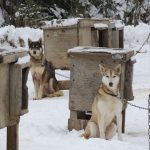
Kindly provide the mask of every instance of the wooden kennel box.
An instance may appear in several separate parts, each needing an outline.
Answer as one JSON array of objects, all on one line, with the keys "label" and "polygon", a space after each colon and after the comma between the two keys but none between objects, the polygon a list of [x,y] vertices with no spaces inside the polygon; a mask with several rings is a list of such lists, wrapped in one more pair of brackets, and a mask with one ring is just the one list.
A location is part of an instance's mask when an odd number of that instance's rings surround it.
[{"label": "wooden kennel box", "polygon": [[[88,47],[75,47],[77,48],[69,49],[68,53],[70,57],[70,83],[69,101],[70,117],[68,122],[68,126],[69,130],[75,129],[78,130],[83,129],[86,125],[87,122],[90,118],[91,106],[98,89],[102,81],[101,82],[102,77],[100,73],[99,65],[100,63],[109,68],[114,67],[118,64],[121,64],[122,68],[121,78],[120,83],[120,89],[121,99],[132,100],[134,99],[132,90],[132,86],[133,66],[134,62],[129,59],[134,55],[134,51],[130,50],[126,50],[121,48],[117,49],[110,48]],[[124,103],[123,116],[123,133],[124,131],[125,117],[125,113],[126,103]]]},{"label": "wooden kennel box", "polygon": [[21,114],[22,115],[28,112],[28,89],[26,85],[29,68],[29,64],[27,63],[22,64],[16,63],[19,57],[23,57],[23,56],[27,55],[27,52],[22,50],[18,50],[12,51],[0,49],[0,80],[1,78],[0,85],[0,128],[8,127],[7,128],[7,150],[18,150],[18,127]]},{"label": "wooden kennel box", "polygon": [[[68,26],[47,27],[43,27],[44,35],[44,48],[47,60],[52,62],[56,68],[62,69],[63,68],[69,68],[69,60],[67,54],[67,50],[74,47],[79,46],[88,46],[103,47],[118,48],[122,48],[124,47],[123,42],[123,25],[121,26],[117,26],[115,22],[111,20],[107,19],[79,19],[76,24]],[[95,25],[99,23],[99,27]]]}]

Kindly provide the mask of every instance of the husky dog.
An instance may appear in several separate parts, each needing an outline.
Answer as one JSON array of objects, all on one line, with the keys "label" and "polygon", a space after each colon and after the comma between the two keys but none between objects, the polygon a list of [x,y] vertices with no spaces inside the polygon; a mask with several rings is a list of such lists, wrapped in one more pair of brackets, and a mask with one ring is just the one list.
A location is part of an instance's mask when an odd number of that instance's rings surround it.
[{"label": "husky dog", "polygon": [[35,95],[34,99],[40,99],[44,97],[52,97],[63,96],[63,92],[58,90],[60,89],[59,88],[58,83],[55,77],[55,70],[52,64],[45,59],[43,50],[42,45],[42,40],[41,38],[37,41],[33,41],[30,39],[28,39],[29,52],[30,58],[30,64],[32,77],[35,89]]},{"label": "husky dog", "polygon": [[[91,118],[86,126],[84,134],[81,136],[83,136],[88,139],[88,138],[95,137],[99,137],[103,139],[110,139],[114,136],[117,131],[118,133],[118,139],[122,141],[122,103],[119,97],[119,85],[121,70],[121,66],[120,64],[118,65],[113,69],[106,68],[104,67],[100,64],[99,67],[100,67],[100,71],[102,75],[102,84],[101,84],[97,94],[94,99],[92,106],[92,114]],[[115,120],[116,118],[116,122],[115,124]]]}]

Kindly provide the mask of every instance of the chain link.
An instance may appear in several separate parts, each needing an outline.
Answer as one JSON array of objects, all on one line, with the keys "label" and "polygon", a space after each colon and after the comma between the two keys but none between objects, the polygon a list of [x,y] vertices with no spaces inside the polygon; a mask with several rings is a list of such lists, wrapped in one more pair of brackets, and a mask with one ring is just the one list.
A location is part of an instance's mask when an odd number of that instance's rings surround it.
[{"label": "chain link", "polygon": [[149,110],[149,109],[144,107],[138,106],[134,104],[127,102],[129,101],[124,100],[125,102],[131,106],[141,109],[145,110]]}]

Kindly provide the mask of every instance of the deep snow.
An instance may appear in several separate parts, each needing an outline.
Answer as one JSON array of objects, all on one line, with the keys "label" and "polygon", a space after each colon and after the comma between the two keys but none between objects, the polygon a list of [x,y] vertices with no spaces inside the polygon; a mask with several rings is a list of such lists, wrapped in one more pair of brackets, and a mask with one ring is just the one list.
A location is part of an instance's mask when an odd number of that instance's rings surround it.
[{"label": "deep snow", "polygon": [[[148,118],[147,111],[134,108],[129,105],[127,109],[126,122],[126,132],[123,136],[123,142],[118,141],[116,137],[109,141],[104,140],[100,139],[94,139],[86,140],[80,137],[80,136],[83,131],[78,131],[80,132],[74,130],[70,132],[67,129],[67,122],[69,117],[68,100],[69,100],[68,91],[64,91],[65,96],[58,98],[46,98],[42,100],[37,101],[33,101],[32,98],[34,96],[34,92],[31,75],[30,74],[28,79],[29,95],[29,113],[21,117],[20,124],[20,150],[50,150],[48,149],[57,150],[77,150],[75,149],[82,150],[84,149],[89,150],[97,150],[101,149],[106,150],[114,150],[112,149],[121,150],[148,150]],[[134,72],[134,78],[133,83],[135,100],[132,103],[145,107],[149,106],[148,105],[147,100],[150,93],[150,40],[143,48],[143,50],[147,50],[147,53],[139,54],[135,57],[137,61],[135,65]],[[125,27],[125,48],[132,49],[138,49],[145,39],[150,31],[150,26],[141,23],[138,27],[128,26]],[[21,35],[23,39],[27,42],[27,38],[32,36],[38,38],[42,36],[42,31],[38,29],[24,28],[16,29],[11,26],[6,28],[12,40],[14,35]],[[6,148],[5,144],[6,140],[6,136],[5,129],[1,129],[0,132],[0,150],[4,150]],[[0,47],[7,47],[11,48],[9,44],[4,42]],[[63,72],[63,74],[69,77],[69,71]],[[4,28],[0,28],[0,38],[2,34]],[[62,73],[60,70],[58,70],[57,73]],[[61,78],[58,74],[56,78]],[[19,47],[19,43],[15,45]],[[24,48],[27,48],[26,44]]]}]

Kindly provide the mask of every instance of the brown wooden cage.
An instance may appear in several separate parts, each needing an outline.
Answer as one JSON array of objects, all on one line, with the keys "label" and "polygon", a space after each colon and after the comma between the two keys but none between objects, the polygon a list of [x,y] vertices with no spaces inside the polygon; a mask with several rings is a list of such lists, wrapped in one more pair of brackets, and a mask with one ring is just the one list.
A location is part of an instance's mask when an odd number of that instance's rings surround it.
[{"label": "brown wooden cage", "polygon": [[4,50],[0,49],[0,80],[1,78],[0,87],[0,129],[6,127],[7,127],[7,150],[18,150],[18,131],[20,116],[28,112],[28,89],[26,85],[29,68],[29,64],[27,63],[22,64],[16,63],[19,57],[23,57],[23,56],[27,55],[27,52],[22,50],[18,50],[14,51]]},{"label": "brown wooden cage", "polygon": [[[98,89],[102,81],[101,80],[102,77],[99,70],[99,64],[103,64],[105,66],[110,68],[113,67],[118,64],[121,64],[122,68],[121,78],[120,83],[120,89],[121,99],[132,100],[135,98],[133,97],[132,84],[133,66],[134,62],[129,59],[132,57],[134,53],[132,50],[118,49],[107,48],[87,47],[77,47],[72,49],[68,51],[68,53],[70,57],[70,63],[71,61],[70,67],[71,75],[70,82],[69,102],[70,116],[69,120],[68,125],[69,130],[75,129],[78,130],[83,129],[86,125],[86,124],[90,117],[89,112],[91,112],[91,106]],[[123,116],[123,127],[122,131],[124,132],[125,120],[125,113],[126,103],[124,103]]]}]

